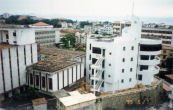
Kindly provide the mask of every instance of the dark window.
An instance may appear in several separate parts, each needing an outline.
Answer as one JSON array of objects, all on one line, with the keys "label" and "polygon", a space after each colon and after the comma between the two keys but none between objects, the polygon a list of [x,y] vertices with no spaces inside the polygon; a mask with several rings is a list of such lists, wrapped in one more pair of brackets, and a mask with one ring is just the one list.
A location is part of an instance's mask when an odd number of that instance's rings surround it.
[{"label": "dark window", "polygon": [[148,65],[140,65],[140,71],[147,70],[148,70]]},{"label": "dark window", "polygon": [[13,32],[13,36],[16,36],[16,32]]},{"label": "dark window", "polygon": [[102,79],[104,79],[104,70],[102,73]]},{"label": "dark window", "polygon": [[149,60],[149,56],[147,55],[141,55],[140,58],[141,56],[141,60]]},{"label": "dark window", "polygon": [[97,60],[96,58],[92,58],[92,64],[95,64]]},{"label": "dark window", "polygon": [[36,86],[39,86],[39,77],[40,76],[36,75]]},{"label": "dark window", "polygon": [[52,90],[53,88],[52,82],[52,78],[49,78],[49,89]]},{"label": "dark window", "polygon": [[7,33],[6,35],[6,39],[9,39],[9,37]]},{"label": "dark window", "polygon": [[103,49],[103,56],[105,56],[105,49]]},{"label": "dark window", "polygon": [[91,70],[91,65],[89,65],[89,70]]},{"label": "dark window", "polygon": [[125,58],[124,57],[122,61],[125,62]]},{"label": "dark window", "polygon": [[92,69],[92,75],[94,75],[94,69]]},{"label": "dark window", "polygon": [[90,51],[91,49],[91,43],[90,45]]},{"label": "dark window", "polygon": [[157,51],[161,50],[161,46],[162,48],[161,44],[155,45],[147,45],[141,44],[140,47],[140,51]]},{"label": "dark window", "polygon": [[42,77],[42,88],[45,88],[45,77]]},{"label": "dark window", "polygon": [[105,68],[105,60],[103,60],[102,63],[102,68]]},{"label": "dark window", "polygon": [[110,51],[109,55],[113,54],[111,53]]},{"label": "dark window", "polygon": [[124,73],[124,69],[122,69],[122,73]]},{"label": "dark window", "polygon": [[142,80],[142,75],[138,75],[138,80]]},{"label": "dark window", "polygon": [[129,81],[130,82],[133,80],[130,78]]},{"label": "dark window", "polygon": [[134,71],[133,70],[133,68],[130,68],[130,72]]},{"label": "dark window", "polygon": [[99,48],[93,47],[92,53],[99,54],[101,54],[101,49]]},{"label": "dark window", "polygon": [[154,54],[153,56],[152,54],[150,59],[153,60],[155,58]]},{"label": "dark window", "polygon": [[89,81],[90,79],[90,73],[89,75]]},{"label": "dark window", "polygon": [[124,79],[123,80],[122,78],[121,83],[124,83]]},{"label": "dark window", "polygon": [[131,61],[133,61],[133,58],[131,58]]},{"label": "dark window", "polygon": [[91,55],[89,55],[89,60],[91,60]]},{"label": "dark window", "polygon": [[94,85],[94,80],[92,80],[91,83],[91,85]]},{"label": "dark window", "polygon": [[123,47],[123,51],[125,51],[125,47]]},{"label": "dark window", "polygon": [[104,87],[104,81],[102,84],[102,87]]},{"label": "dark window", "polygon": [[33,76],[34,75],[30,74],[30,84],[33,85]]},{"label": "dark window", "polygon": [[133,47],[132,45],[131,50],[134,50],[134,46]]}]

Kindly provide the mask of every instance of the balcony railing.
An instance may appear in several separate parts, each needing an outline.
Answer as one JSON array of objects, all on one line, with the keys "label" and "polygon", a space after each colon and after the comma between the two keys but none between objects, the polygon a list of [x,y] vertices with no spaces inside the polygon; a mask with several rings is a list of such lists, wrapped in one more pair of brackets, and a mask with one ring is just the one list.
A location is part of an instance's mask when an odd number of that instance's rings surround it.
[{"label": "balcony railing", "polygon": [[101,86],[103,82],[103,80],[101,80],[97,82],[95,86],[95,89],[93,84],[91,87],[91,91],[100,91]]},{"label": "balcony railing", "polygon": [[97,70],[96,74],[92,75],[91,78],[92,79],[100,80],[101,78],[101,76],[103,72],[103,70]]}]

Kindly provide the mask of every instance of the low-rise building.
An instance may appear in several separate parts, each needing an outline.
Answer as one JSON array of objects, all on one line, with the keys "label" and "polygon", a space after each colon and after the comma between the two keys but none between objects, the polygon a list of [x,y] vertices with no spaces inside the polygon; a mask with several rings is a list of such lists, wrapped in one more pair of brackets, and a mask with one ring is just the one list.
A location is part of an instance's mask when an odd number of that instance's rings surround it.
[{"label": "low-rise building", "polygon": [[66,50],[51,48],[41,47],[40,53],[42,57],[42,60],[35,64],[27,68],[27,85],[38,89],[46,93],[50,93],[58,91],[66,87],[68,87],[84,77],[85,59],[85,53],[83,52],[81,52]]},{"label": "low-rise building", "polygon": [[172,57],[173,57],[173,47],[169,46],[162,46],[162,49],[160,57],[161,61],[162,62],[166,60],[167,58]]}]

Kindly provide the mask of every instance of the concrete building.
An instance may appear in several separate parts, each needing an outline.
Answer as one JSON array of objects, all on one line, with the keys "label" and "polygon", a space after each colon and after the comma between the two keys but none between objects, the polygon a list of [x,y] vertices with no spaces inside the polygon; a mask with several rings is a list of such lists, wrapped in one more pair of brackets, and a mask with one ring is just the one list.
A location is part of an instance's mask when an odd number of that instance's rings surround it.
[{"label": "concrete building", "polygon": [[30,27],[34,28],[35,32],[35,39],[37,43],[40,43],[40,46],[45,46],[50,47],[48,46],[53,46],[58,43],[59,43],[60,37],[60,33],[58,28],[53,28],[53,26],[42,22],[40,22],[30,25]]},{"label": "concrete building", "polygon": [[34,30],[30,28],[26,28],[19,26],[11,26],[7,25],[9,26],[4,26],[0,27],[0,100],[2,100],[6,97],[11,97],[14,90],[23,87],[26,83],[26,67],[33,64],[37,62],[37,45],[35,42],[35,37]]},{"label": "concrete building", "polygon": [[85,33],[81,33],[77,32],[75,33],[76,39],[76,44],[86,44],[87,36],[87,34]]},{"label": "concrete building", "polygon": [[[153,75],[158,73],[160,69],[156,66],[158,65],[160,60],[156,55],[160,54],[161,45],[161,41],[160,41],[141,39],[141,30],[142,24],[139,19],[135,18],[137,17],[132,17],[131,25],[126,27],[122,29],[122,33],[116,36],[104,36],[97,34],[99,35],[89,35],[87,41],[87,49],[86,64],[87,76],[87,80],[91,85],[91,91],[96,92],[105,92],[125,89],[132,88],[137,84],[141,83],[145,85],[150,84],[153,80]],[[145,55],[148,57],[146,58],[151,57],[146,61],[140,61],[144,59],[139,58],[143,55]],[[146,75],[143,73],[147,71],[151,73]]]},{"label": "concrete building", "polygon": [[68,87],[84,77],[85,59],[85,53],[83,52],[72,51],[59,49],[42,47],[40,53],[42,57],[42,60],[35,64],[27,68],[27,85],[34,87],[47,94],[51,93],[56,92],[66,87]]},{"label": "concrete building", "polygon": [[121,35],[122,33],[123,28],[128,27],[132,24],[131,23],[130,21],[115,21],[113,24],[113,34],[116,34]]},{"label": "concrete building", "polygon": [[160,57],[161,61],[162,62],[166,60],[167,58],[172,57],[173,57],[173,47],[167,46],[162,46],[162,49]]},{"label": "concrete building", "polygon": [[142,29],[142,36],[141,36],[142,38],[155,39],[161,39],[162,41],[162,45],[165,46],[173,46],[173,26],[161,24],[143,24]]}]

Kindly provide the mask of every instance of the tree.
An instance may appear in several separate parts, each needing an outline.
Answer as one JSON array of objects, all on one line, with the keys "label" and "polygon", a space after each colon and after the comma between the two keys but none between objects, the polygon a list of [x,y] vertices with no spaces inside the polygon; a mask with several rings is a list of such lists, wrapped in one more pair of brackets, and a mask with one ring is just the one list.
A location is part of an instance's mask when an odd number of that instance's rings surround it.
[{"label": "tree", "polygon": [[65,49],[66,48],[75,47],[76,38],[77,37],[70,34],[68,34],[64,36],[61,40],[61,42],[65,43],[64,44]]}]

